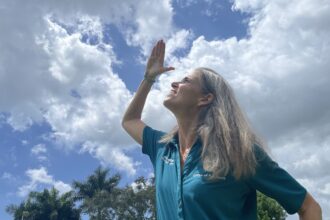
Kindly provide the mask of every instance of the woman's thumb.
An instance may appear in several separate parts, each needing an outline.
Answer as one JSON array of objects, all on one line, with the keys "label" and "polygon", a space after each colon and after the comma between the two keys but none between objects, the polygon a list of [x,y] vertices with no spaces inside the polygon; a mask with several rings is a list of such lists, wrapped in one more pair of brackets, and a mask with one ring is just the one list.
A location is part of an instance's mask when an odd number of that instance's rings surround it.
[{"label": "woman's thumb", "polygon": [[173,67],[164,67],[164,72],[171,71],[171,70],[175,70],[175,68]]}]

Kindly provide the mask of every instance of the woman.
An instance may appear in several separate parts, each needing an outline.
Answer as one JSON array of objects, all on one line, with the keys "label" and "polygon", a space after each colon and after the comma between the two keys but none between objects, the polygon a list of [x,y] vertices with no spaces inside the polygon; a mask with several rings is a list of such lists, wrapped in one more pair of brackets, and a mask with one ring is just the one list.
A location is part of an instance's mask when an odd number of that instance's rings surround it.
[{"label": "woman", "polygon": [[256,219],[256,189],[277,200],[290,214],[298,212],[301,219],[321,219],[321,208],[309,193],[295,180],[272,160],[263,149],[262,144],[249,126],[235,99],[229,86],[222,77],[212,70],[207,68],[199,68],[194,70],[181,81],[172,83],[172,90],[166,97],[163,104],[176,116],[177,126],[168,134],[151,128],[140,119],[146,98],[156,77],[161,74],[174,69],[173,67],[164,67],[165,44],[161,39],[154,47],[148,61],[145,76],[126,111],[122,121],[122,126],[142,147],[142,153],[149,155],[155,171],[156,185],[156,191],[157,219],[171,220],[180,219],[211,219]]}]

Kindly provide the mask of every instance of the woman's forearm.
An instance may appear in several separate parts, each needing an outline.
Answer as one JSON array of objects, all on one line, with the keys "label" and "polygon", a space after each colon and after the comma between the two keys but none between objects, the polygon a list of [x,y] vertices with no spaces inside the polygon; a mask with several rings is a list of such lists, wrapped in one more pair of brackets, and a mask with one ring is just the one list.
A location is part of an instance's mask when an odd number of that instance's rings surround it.
[{"label": "woman's forearm", "polygon": [[151,89],[153,83],[151,81],[144,79],[140,84],[132,100],[127,108],[123,118],[122,121],[122,123],[134,119],[141,119],[142,111],[144,107],[147,96]]}]

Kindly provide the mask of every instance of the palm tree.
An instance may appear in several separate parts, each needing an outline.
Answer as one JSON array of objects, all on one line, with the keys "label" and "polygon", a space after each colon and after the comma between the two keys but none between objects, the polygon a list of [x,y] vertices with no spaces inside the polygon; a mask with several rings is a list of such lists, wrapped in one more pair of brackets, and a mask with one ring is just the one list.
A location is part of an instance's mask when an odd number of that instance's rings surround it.
[{"label": "palm tree", "polygon": [[59,196],[59,192],[54,187],[50,190],[46,189],[42,192],[30,192],[28,198],[19,205],[11,205],[7,206],[6,211],[14,216],[14,220],[27,220],[31,219],[36,220],[63,220],[61,219],[70,220],[77,220],[81,219],[79,209],[76,209],[73,198],[73,193],[72,191]]},{"label": "palm tree", "polygon": [[110,178],[106,178],[109,172],[109,169],[103,169],[102,167],[98,167],[94,172],[94,173],[87,178],[87,181],[83,182],[73,181],[73,187],[75,190],[76,196],[76,200],[82,202],[80,206],[81,211],[89,215],[91,220],[102,220],[113,219],[115,218],[116,200],[120,192],[120,190],[116,188],[121,178],[121,177],[118,173]]}]

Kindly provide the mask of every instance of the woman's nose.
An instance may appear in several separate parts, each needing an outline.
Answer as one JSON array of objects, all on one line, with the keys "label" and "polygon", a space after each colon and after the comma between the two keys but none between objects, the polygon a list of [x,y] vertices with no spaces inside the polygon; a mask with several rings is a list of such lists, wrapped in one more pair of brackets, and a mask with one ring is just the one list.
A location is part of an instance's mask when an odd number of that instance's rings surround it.
[{"label": "woman's nose", "polygon": [[175,88],[178,86],[178,82],[172,82],[171,85],[174,89]]}]

